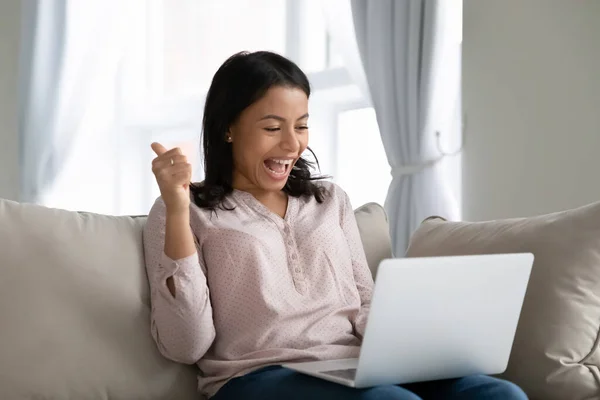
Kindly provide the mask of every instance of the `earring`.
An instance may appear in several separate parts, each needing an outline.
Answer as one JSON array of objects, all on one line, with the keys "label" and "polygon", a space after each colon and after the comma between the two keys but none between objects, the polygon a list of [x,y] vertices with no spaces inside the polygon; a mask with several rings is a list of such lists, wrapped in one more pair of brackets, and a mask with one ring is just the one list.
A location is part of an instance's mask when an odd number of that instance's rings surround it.
[{"label": "earring", "polygon": [[232,137],[229,135],[227,135],[226,140],[229,144],[230,143],[232,142]]}]

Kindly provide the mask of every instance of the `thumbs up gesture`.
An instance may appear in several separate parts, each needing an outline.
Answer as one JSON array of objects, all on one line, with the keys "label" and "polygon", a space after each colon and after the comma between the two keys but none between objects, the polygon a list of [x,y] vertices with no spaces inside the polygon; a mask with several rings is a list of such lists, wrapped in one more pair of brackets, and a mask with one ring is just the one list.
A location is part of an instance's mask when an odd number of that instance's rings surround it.
[{"label": "thumbs up gesture", "polygon": [[152,143],[151,147],[157,156],[152,162],[152,170],[154,174],[160,190],[162,198],[166,206],[168,212],[173,214],[188,212],[190,203],[190,192],[189,187],[192,173],[191,164],[187,162],[187,158],[178,147],[168,150],[162,145],[158,143]]}]

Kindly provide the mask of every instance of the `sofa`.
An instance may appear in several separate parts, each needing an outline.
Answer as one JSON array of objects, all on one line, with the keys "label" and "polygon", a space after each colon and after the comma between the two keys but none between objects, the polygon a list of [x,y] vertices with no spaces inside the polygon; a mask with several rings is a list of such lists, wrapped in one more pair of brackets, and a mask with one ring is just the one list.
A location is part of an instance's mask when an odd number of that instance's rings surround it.
[{"label": "sofa", "polygon": [[[0,400],[43,399],[105,400],[198,399],[196,367],[171,362],[160,355],[150,334],[150,300],[143,255],[142,231],[146,216],[112,216],[73,212],[0,199]],[[391,249],[385,212],[377,204],[368,204],[357,209],[355,213],[370,266],[374,269],[382,259],[391,257]]]},{"label": "sofa", "polygon": [[[145,216],[113,216],[67,211],[0,199],[0,399],[99,399],[122,400],[145,399],[198,399],[196,367],[171,362],[160,355],[150,335],[149,313],[151,307],[143,257],[142,234]],[[439,216],[426,220],[414,234],[406,256],[412,257],[532,251],[536,258],[508,370],[502,377],[520,384],[533,399],[600,399],[598,339],[600,320],[600,204],[550,215],[521,219],[475,223],[446,221]],[[378,262],[391,256],[387,218],[381,206],[371,203],[356,209],[355,213],[369,265],[376,278]]]}]

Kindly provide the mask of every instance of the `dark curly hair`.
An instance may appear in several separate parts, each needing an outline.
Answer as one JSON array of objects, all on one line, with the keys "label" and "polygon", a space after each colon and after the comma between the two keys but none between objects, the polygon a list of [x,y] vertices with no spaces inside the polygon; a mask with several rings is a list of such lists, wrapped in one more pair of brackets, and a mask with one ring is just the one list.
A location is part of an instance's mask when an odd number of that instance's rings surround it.
[{"label": "dark curly hair", "polygon": [[[231,126],[245,109],[265,95],[270,88],[278,86],[300,88],[309,98],[310,94],[310,85],[306,76],[296,64],[282,56],[271,52],[261,51],[238,53],[229,58],[218,70],[213,79],[206,98],[203,121],[203,146],[205,177],[204,183],[191,184],[190,188],[194,202],[198,207],[213,209],[217,207],[222,208],[225,197],[233,191],[233,164],[232,145],[225,140],[226,134]],[[313,196],[319,203],[323,202],[325,193],[321,186],[317,185],[312,181],[326,178],[322,176],[312,176],[311,170],[315,164],[301,156],[291,171],[283,190],[292,197]],[[309,149],[318,164],[318,160],[310,148]]]}]

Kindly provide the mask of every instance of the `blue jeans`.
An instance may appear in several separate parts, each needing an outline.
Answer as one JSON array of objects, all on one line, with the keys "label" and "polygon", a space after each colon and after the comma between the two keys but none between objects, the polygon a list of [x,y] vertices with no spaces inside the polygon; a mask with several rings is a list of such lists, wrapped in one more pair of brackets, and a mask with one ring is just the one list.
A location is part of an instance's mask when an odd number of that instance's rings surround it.
[{"label": "blue jeans", "polygon": [[492,400],[526,400],[527,396],[519,387],[509,382],[495,378],[480,375],[456,379],[412,384],[400,386],[392,385],[381,386],[365,389],[357,389],[351,388],[308,376],[276,366],[261,369],[230,381],[210,400],[326,400],[427,400],[448,399],[473,400],[477,399]]}]

